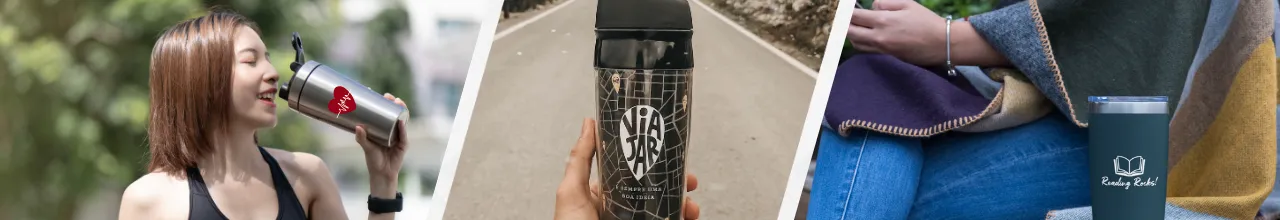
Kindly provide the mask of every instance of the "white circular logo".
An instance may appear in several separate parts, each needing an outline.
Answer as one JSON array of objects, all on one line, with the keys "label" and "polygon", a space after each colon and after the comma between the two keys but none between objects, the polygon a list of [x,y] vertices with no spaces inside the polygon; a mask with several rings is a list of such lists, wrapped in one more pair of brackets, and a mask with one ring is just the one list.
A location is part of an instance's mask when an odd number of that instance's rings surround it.
[{"label": "white circular logo", "polygon": [[639,181],[658,162],[658,158],[662,149],[666,126],[664,119],[657,109],[647,105],[637,105],[625,110],[620,126],[620,140],[623,154],[634,177]]}]

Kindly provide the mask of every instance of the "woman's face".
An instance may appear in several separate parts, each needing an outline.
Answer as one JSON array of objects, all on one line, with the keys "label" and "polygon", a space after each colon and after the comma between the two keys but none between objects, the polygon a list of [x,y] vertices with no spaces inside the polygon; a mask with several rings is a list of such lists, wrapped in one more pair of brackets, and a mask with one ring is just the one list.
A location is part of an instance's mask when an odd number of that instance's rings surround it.
[{"label": "woman's face", "polygon": [[269,61],[265,45],[256,31],[246,26],[240,26],[233,44],[235,62],[233,66],[233,74],[231,90],[232,119],[233,123],[250,126],[254,128],[274,127],[277,121],[275,99],[277,91],[276,84],[279,75]]}]

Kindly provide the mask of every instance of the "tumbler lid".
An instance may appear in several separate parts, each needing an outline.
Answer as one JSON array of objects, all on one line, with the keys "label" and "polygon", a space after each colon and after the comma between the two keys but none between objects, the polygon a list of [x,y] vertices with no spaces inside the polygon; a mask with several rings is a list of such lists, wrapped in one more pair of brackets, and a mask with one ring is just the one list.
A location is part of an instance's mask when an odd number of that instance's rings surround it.
[{"label": "tumbler lid", "polygon": [[691,30],[693,25],[688,0],[598,0],[596,15],[596,29],[666,29]]},{"label": "tumbler lid", "polygon": [[282,81],[278,87],[279,88],[277,93],[280,98],[286,100],[286,101],[291,100],[290,96],[296,96],[297,93],[290,93],[290,84],[292,84],[293,78],[297,78],[300,74],[299,71],[306,63],[303,46],[298,32],[293,32],[292,34],[291,45],[295,51],[295,60],[289,64],[290,71],[296,72],[291,79]]},{"label": "tumbler lid", "polygon": [[1168,114],[1170,111],[1168,107],[1168,98],[1164,96],[1089,96],[1090,108],[1090,113],[1111,114]]}]

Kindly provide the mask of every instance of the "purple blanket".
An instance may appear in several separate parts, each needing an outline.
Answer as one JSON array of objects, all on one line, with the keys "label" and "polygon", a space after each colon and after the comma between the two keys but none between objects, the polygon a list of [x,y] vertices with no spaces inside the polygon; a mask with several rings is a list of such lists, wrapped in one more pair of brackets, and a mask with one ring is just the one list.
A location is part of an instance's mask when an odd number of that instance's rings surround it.
[{"label": "purple blanket", "polygon": [[927,69],[910,64],[888,55],[878,54],[860,54],[852,57],[837,68],[825,115],[828,124],[839,130],[842,135],[847,135],[850,129],[861,128],[899,136],[926,137],[966,125],[990,113],[984,111],[992,101],[985,99],[963,76],[947,76],[943,68]]}]

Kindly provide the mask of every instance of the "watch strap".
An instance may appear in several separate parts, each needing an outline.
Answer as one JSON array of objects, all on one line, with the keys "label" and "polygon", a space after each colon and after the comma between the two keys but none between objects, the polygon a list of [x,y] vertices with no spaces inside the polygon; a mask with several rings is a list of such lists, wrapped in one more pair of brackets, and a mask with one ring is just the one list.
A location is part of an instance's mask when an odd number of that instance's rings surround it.
[{"label": "watch strap", "polygon": [[402,211],[403,205],[403,197],[401,193],[397,192],[394,199],[389,199],[377,198],[372,195],[369,196],[368,203],[368,210],[376,214],[390,213],[394,212],[398,212]]}]

